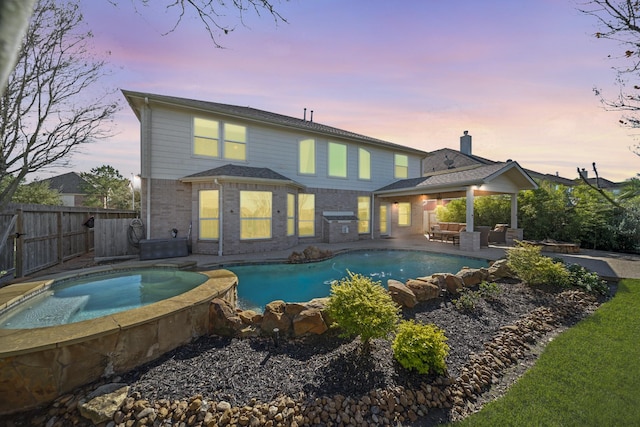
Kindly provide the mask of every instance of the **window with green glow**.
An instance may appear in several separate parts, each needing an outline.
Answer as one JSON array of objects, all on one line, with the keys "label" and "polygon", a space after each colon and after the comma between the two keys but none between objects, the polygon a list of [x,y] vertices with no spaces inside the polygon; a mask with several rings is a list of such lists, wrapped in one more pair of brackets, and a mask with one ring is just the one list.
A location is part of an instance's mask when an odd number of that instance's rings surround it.
[{"label": "window with green glow", "polygon": [[207,240],[219,238],[219,190],[200,190],[199,195],[199,239]]},{"label": "window with green glow", "polygon": [[411,226],[411,204],[408,202],[402,202],[398,204],[398,226]]},{"label": "window with green glow", "polygon": [[371,180],[371,156],[370,152],[362,148],[359,148],[358,153],[359,179],[366,180]]},{"label": "window with green glow", "polygon": [[246,135],[246,127],[227,123],[224,123],[224,158],[232,160],[237,160],[246,161],[246,144],[247,140]]},{"label": "window with green glow", "polygon": [[195,117],[193,118],[193,133],[194,137],[193,144],[193,153],[196,155],[215,157],[219,157],[219,125],[218,121]]},{"label": "window with green glow", "polygon": [[301,237],[315,236],[315,194],[298,194],[298,235]]},{"label": "window with green glow", "polygon": [[272,208],[272,193],[267,191],[240,191],[240,238],[243,240],[271,238]]},{"label": "window with green glow", "polygon": [[295,198],[294,194],[289,193],[287,196],[287,236],[291,236],[295,234]]},{"label": "window with green glow", "polygon": [[358,199],[358,231],[360,234],[369,233],[370,229],[370,219],[371,215],[370,206],[370,198],[367,196],[359,196]]},{"label": "window with green glow", "polygon": [[330,177],[347,178],[347,146],[344,144],[329,142],[328,145],[328,174]]},{"label": "window with green glow", "polygon": [[306,139],[299,142],[299,174],[308,174],[312,175],[316,173],[316,160],[315,139]]},{"label": "window with green glow", "polygon": [[408,178],[408,156],[400,154],[395,154],[394,159],[394,177],[402,179],[403,178]]}]

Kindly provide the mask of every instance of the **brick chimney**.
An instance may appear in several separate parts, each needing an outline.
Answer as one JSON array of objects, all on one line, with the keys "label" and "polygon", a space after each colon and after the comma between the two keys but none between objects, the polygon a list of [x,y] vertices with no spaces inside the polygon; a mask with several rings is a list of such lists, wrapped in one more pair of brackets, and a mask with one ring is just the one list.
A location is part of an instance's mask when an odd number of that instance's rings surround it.
[{"label": "brick chimney", "polygon": [[463,154],[468,155],[472,155],[472,139],[471,135],[469,135],[467,130],[464,130],[464,135],[460,137],[460,152]]}]

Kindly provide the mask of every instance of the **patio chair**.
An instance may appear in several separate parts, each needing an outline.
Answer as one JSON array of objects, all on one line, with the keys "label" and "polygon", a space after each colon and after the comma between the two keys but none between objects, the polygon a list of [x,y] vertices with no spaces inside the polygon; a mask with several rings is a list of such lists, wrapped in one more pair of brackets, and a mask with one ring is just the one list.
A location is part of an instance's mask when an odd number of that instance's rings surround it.
[{"label": "patio chair", "polygon": [[496,224],[493,230],[489,231],[488,241],[491,243],[506,243],[506,235],[509,225],[507,224]]}]

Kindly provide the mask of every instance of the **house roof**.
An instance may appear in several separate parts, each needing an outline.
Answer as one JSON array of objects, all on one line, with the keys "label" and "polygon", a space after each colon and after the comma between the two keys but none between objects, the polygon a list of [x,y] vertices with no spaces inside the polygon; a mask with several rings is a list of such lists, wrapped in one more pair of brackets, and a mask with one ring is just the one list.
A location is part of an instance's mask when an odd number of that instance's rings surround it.
[{"label": "house roof", "polygon": [[333,136],[379,146],[383,146],[424,156],[427,152],[409,147],[374,138],[333,127],[309,120],[302,119],[253,108],[213,102],[140,92],[121,90],[139,119],[142,107],[146,101],[188,108],[251,121],[319,134]]},{"label": "house roof", "polygon": [[87,183],[77,172],[71,172],[64,174],[41,180],[44,182],[49,182],[49,189],[57,189],[62,194],[86,194],[83,190],[83,185],[87,185]]},{"label": "house roof", "polygon": [[238,165],[228,164],[223,166],[211,169],[183,177],[181,181],[186,182],[209,181],[216,179],[223,181],[233,181],[235,182],[242,181],[279,182],[277,183],[292,185],[304,188],[304,186],[287,177],[268,168],[261,168],[244,166]]},{"label": "house roof", "polygon": [[376,190],[375,193],[381,195],[388,194],[401,195],[434,193],[441,191],[450,191],[461,190],[469,186],[484,186],[485,191],[500,193],[505,192],[491,185],[498,177],[503,176],[509,179],[519,190],[526,189],[536,189],[537,185],[524,169],[523,170],[517,162],[512,161],[483,165],[475,165],[436,172],[423,177],[401,180]]}]

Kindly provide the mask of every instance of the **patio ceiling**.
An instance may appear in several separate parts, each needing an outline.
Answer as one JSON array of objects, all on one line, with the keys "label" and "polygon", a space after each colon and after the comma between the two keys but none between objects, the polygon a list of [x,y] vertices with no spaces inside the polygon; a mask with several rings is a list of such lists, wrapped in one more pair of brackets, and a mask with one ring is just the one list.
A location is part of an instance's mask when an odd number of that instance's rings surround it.
[{"label": "patio ceiling", "polygon": [[422,177],[397,181],[374,192],[375,195],[392,197],[401,196],[422,195],[428,198],[461,198],[467,196],[467,190],[472,186],[474,195],[515,194],[522,190],[538,188],[536,183],[516,161],[500,163],[489,165],[476,165],[433,173]]}]

